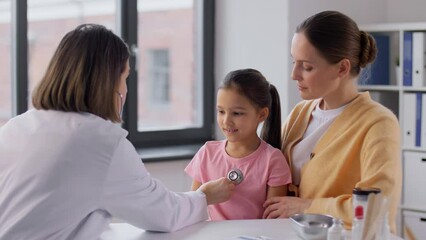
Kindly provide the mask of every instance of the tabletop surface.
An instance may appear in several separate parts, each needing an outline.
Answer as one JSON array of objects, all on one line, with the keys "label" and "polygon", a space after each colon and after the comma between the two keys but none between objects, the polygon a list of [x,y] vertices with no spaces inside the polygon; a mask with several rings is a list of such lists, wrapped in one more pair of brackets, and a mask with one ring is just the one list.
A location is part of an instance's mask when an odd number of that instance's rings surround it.
[{"label": "tabletop surface", "polygon": [[[289,240],[296,239],[300,239],[293,227],[290,219],[258,219],[254,220],[239,220],[217,221],[209,221],[201,222],[172,233],[162,233],[145,231],[126,223],[114,223],[110,224],[110,229],[104,232],[100,239],[105,240],[177,240],[256,240],[269,240],[284,239]],[[400,238],[392,235],[392,240],[399,240]]]}]

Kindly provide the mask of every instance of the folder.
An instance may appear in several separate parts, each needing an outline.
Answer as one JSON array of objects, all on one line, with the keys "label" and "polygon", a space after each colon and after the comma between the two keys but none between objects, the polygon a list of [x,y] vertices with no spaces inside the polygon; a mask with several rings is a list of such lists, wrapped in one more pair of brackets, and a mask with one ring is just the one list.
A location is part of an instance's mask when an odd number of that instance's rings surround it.
[{"label": "folder", "polygon": [[422,99],[423,93],[416,93],[416,110],[415,117],[416,115],[415,122],[415,146],[417,147],[421,147],[421,143],[422,127]]},{"label": "folder", "polygon": [[369,84],[374,85],[389,85],[390,79],[389,73],[390,59],[390,51],[389,36],[386,35],[372,34],[375,40],[377,49],[378,49],[377,55],[374,61],[371,66],[371,76]]},{"label": "folder", "polygon": [[403,105],[404,103],[403,112],[403,120],[402,118],[403,124],[402,123],[403,133],[403,140],[404,146],[410,148],[415,147],[415,142],[416,120],[416,107],[415,109],[417,98],[416,93],[404,93],[403,96]]},{"label": "folder", "polygon": [[403,62],[403,85],[406,86],[412,86],[412,55],[413,51],[412,49],[413,33],[411,32],[404,32],[403,37],[403,59],[402,64]]},{"label": "folder", "polygon": [[426,86],[426,70],[425,66],[426,54],[426,33],[422,32],[414,32],[412,36],[412,86],[417,87],[419,87]]},{"label": "folder", "polygon": [[421,130],[422,134],[420,141],[421,142],[421,146],[422,148],[426,148],[426,93],[423,93],[422,104],[422,126]]},{"label": "folder", "polygon": [[422,97],[421,114],[421,134],[421,146],[422,148],[426,148],[426,95],[424,92]]}]

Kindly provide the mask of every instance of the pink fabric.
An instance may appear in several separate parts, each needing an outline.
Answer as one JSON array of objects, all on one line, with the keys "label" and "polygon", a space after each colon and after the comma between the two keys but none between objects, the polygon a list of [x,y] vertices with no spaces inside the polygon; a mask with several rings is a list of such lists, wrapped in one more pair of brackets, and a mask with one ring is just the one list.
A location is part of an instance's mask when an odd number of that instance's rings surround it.
[{"label": "pink fabric", "polygon": [[286,160],[282,153],[279,149],[274,148],[262,140],[261,144],[257,150],[246,157],[238,159],[229,156],[225,150],[226,140],[221,141],[209,141],[200,149],[185,169],[185,172],[195,180],[202,183],[222,177],[226,177],[227,173],[231,170],[236,168],[242,170],[245,179],[237,186],[231,199],[223,203],[208,206],[211,220],[248,219],[257,219],[262,218],[264,209],[262,206],[266,198],[267,186],[279,186],[291,183],[291,174]]}]

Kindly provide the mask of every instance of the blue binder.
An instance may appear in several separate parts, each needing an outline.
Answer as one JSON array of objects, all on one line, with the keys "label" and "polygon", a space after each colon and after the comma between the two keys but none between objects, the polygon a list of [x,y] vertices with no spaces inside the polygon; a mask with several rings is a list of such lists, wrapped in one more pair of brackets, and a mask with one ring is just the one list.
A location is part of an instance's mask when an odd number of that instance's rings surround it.
[{"label": "blue binder", "polygon": [[415,146],[417,147],[421,147],[421,140],[422,130],[421,132],[422,124],[422,102],[422,97],[423,93],[416,93],[416,123],[415,142]]},{"label": "blue binder", "polygon": [[390,66],[390,43],[389,36],[376,34],[371,34],[374,38],[376,42],[376,46],[378,50],[378,52],[374,62],[369,66],[363,70],[360,75],[360,83],[361,85],[365,84],[370,85],[389,85],[390,83],[389,64]]},{"label": "blue binder", "polygon": [[404,32],[403,39],[403,85],[406,86],[412,86],[412,50],[413,52],[412,46],[413,36],[412,32]]}]

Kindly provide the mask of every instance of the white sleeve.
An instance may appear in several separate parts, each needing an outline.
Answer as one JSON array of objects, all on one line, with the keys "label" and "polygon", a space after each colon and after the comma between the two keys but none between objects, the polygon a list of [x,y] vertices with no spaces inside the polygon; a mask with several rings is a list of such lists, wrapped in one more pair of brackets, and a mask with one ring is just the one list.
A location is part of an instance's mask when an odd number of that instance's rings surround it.
[{"label": "white sleeve", "polygon": [[151,177],[133,146],[125,137],[119,144],[111,163],[107,179],[105,185],[102,207],[106,209],[112,216],[123,220],[137,227],[147,230],[168,232],[177,230],[189,225],[208,219],[207,208],[207,203],[204,194],[197,192],[176,193],[169,190],[159,181]]}]

